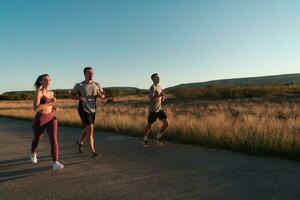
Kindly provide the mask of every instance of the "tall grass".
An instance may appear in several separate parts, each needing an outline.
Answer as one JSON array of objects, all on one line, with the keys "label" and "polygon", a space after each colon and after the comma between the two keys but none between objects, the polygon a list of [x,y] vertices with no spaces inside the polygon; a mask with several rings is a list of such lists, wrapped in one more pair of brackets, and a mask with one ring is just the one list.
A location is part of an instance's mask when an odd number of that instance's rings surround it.
[{"label": "tall grass", "polygon": [[[296,102],[289,102],[281,103],[271,102],[242,100],[240,101],[191,102],[180,102],[168,104],[165,109],[171,124],[165,135],[165,139],[187,143],[204,145],[231,150],[263,155],[275,154],[299,160],[300,154],[300,105]],[[99,130],[113,131],[117,133],[142,136],[147,120],[147,106],[143,98],[138,104],[127,99],[122,101],[121,100],[111,104],[99,102],[96,118],[95,128]],[[32,101],[6,101],[0,103],[0,116],[5,116],[31,120],[34,114],[32,110]],[[77,110],[76,101],[68,100],[58,100],[59,111],[56,115],[60,124],[75,126],[81,125]],[[157,132],[159,127],[159,122],[153,128],[153,132]]]}]

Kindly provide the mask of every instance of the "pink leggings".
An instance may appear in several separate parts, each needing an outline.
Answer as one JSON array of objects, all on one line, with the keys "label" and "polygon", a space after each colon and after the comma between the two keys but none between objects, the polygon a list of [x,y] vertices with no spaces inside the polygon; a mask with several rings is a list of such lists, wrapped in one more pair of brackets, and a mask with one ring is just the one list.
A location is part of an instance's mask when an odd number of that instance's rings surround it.
[{"label": "pink leggings", "polygon": [[58,161],[58,150],[59,152],[58,145],[58,137],[57,132],[58,124],[57,120],[56,120],[53,112],[48,114],[43,114],[37,113],[37,115],[36,115],[32,126],[34,134],[34,138],[32,142],[32,147],[30,151],[35,152],[39,142],[41,139],[45,130],[47,131],[51,145],[51,153],[53,161]]}]

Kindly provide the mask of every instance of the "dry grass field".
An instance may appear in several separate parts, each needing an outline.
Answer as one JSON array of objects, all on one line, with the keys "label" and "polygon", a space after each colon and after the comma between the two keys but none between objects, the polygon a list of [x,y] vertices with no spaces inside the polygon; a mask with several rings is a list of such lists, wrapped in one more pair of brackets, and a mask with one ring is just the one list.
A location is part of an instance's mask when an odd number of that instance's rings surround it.
[{"label": "dry grass field", "polygon": [[[170,126],[166,133],[165,138],[173,141],[203,145],[260,155],[279,155],[294,159],[300,159],[300,104],[296,102],[274,102],[259,100],[239,100],[231,101],[170,101],[166,104],[165,109],[168,115],[170,122]],[[115,98],[112,103],[98,102],[98,107],[95,126],[98,130],[112,131],[118,133],[142,136],[147,120],[147,98],[143,97]],[[34,114],[32,110],[32,101],[0,101],[0,116],[31,120]],[[74,126],[80,126],[80,120],[77,111],[77,102],[69,99],[60,99],[56,102],[59,109],[56,115],[60,124]],[[153,128],[152,132],[157,133],[159,122]]]}]

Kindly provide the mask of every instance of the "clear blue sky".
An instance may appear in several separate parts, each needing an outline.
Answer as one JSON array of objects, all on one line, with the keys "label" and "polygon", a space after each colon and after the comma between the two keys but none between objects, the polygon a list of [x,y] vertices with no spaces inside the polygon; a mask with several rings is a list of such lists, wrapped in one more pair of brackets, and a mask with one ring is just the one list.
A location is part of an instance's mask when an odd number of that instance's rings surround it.
[{"label": "clear blue sky", "polygon": [[51,0],[0,0],[0,93],[13,90],[31,90],[34,81],[39,74],[48,73],[52,76],[53,82],[52,88],[72,88],[75,83],[83,80],[82,70],[84,66],[93,66],[96,74],[95,79],[105,87],[110,86],[134,86],[147,89],[151,83],[149,77],[153,72],[157,72],[161,75],[163,87],[173,86],[181,83],[196,82],[226,78],[268,75],[300,72],[300,1],[296,0],[168,0]]}]

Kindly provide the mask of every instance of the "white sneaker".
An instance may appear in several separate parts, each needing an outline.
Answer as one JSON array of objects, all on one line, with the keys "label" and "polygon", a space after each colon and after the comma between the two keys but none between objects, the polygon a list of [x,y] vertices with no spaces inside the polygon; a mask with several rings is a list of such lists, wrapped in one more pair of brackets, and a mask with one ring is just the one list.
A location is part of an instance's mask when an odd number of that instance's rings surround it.
[{"label": "white sneaker", "polygon": [[60,164],[57,160],[53,165],[53,170],[59,170],[64,168],[64,165]]},{"label": "white sneaker", "polygon": [[38,162],[37,159],[37,155],[38,154],[34,153],[30,155],[30,161],[35,164]]},{"label": "white sneaker", "polygon": [[142,143],[143,147],[146,148],[150,147],[149,142],[148,144],[148,140],[144,140],[143,138]]}]

